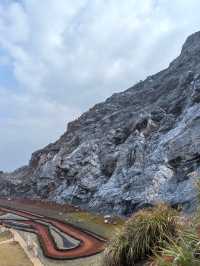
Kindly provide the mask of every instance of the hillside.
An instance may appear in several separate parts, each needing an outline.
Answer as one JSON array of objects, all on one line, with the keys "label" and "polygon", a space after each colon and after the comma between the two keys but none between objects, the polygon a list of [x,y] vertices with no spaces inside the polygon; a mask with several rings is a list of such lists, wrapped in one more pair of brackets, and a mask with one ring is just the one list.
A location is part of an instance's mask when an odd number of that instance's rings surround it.
[{"label": "hillside", "polygon": [[184,44],[180,55],[170,64],[168,68],[156,74],[151,76],[125,91],[113,95],[104,102],[96,105],[78,119],[68,124],[67,131],[55,142],[38,151],[33,152],[29,165],[21,168],[11,173],[0,173],[0,196],[4,196],[40,198],[63,202],[67,201],[76,205],[80,205],[89,209],[106,213],[111,212],[126,215],[143,206],[152,204],[157,201],[164,201],[174,205],[181,204],[185,210],[192,210],[196,198],[194,186],[194,181],[200,174],[200,31],[189,37]]}]

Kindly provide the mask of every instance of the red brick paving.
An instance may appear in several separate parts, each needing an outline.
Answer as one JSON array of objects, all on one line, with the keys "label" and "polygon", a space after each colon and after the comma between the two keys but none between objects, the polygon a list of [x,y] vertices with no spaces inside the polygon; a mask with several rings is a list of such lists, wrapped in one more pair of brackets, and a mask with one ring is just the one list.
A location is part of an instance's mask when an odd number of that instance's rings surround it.
[{"label": "red brick paving", "polygon": [[[10,208],[12,201],[9,201],[9,208],[3,207],[0,209],[9,213],[13,213],[20,216],[31,219],[27,221],[23,221],[23,223],[31,225],[37,235],[38,235],[42,249],[43,249],[45,256],[55,259],[76,259],[91,256],[101,252],[104,250],[105,240],[100,238],[92,233],[86,232],[75,226],[70,224],[59,221],[59,220],[47,218],[43,216],[34,214],[33,212],[21,211]],[[47,227],[38,222],[41,221],[52,225],[59,230],[75,239],[80,241],[80,245],[71,249],[67,250],[62,250],[57,248],[49,231]]]}]

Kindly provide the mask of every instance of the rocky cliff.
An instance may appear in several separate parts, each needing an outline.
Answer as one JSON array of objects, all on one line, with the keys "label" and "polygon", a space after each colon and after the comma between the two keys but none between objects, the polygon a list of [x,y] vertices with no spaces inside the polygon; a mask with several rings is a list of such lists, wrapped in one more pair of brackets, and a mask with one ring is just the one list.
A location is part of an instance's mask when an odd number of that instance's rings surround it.
[{"label": "rocky cliff", "polygon": [[180,204],[186,209],[191,209],[194,205],[196,195],[194,182],[200,175],[200,31],[189,37],[184,44],[180,55],[170,64],[168,68],[138,83],[124,92],[115,94],[102,103],[96,105],[78,119],[68,124],[67,131],[54,143],[32,154],[29,165],[8,174],[0,173],[0,192],[2,196],[9,196],[38,197],[61,202],[68,201],[97,211],[112,212],[125,215],[145,205],[150,205],[157,201],[164,201],[174,205]]}]

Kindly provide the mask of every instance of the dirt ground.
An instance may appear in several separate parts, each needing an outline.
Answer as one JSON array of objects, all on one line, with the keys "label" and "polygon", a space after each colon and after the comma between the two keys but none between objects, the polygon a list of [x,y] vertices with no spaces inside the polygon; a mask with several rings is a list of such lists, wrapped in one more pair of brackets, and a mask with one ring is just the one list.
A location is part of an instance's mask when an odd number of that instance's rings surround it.
[{"label": "dirt ground", "polygon": [[33,266],[29,259],[23,250],[18,243],[14,242],[12,242],[10,243],[0,244],[0,265],[3,266]]},{"label": "dirt ground", "polygon": [[4,231],[6,232],[1,232],[0,235],[0,243],[4,241],[8,240],[12,238],[12,233],[11,235],[10,231]]}]

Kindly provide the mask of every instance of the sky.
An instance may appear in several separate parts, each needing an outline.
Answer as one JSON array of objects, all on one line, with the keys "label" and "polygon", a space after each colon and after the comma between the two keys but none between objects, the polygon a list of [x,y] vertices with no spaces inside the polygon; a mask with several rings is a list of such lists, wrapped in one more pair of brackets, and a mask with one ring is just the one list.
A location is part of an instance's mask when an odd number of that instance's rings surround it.
[{"label": "sky", "polygon": [[200,0],[124,0],[56,0],[0,0],[0,170],[9,171],[28,163],[32,152],[54,141],[66,130],[67,122],[71,121],[96,103],[104,100],[115,92],[123,91],[138,81],[167,67],[170,62],[180,53],[181,47],[187,36],[200,29],[200,21],[199,16]]}]

